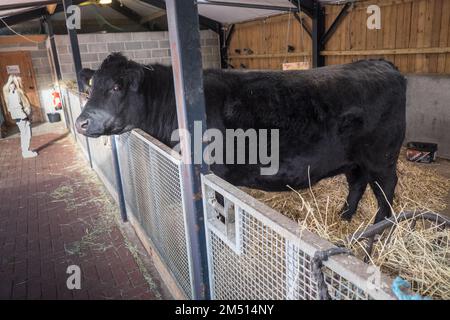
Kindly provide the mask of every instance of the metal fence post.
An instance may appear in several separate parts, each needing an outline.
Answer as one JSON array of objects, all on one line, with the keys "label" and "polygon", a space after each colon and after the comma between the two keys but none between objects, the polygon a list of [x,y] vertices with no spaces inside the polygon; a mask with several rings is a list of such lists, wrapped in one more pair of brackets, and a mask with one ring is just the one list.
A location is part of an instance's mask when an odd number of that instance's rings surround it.
[{"label": "metal fence post", "polygon": [[[177,111],[179,129],[188,130],[193,137],[194,122],[201,121],[203,133],[206,129],[205,103],[203,89],[203,77],[200,40],[198,8],[195,0],[167,0],[166,5],[169,28],[169,33]],[[182,154],[182,175],[187,225],[187,234],[189,239],[192,268],[193,299],[209,299],[207,260],[201,185],[201,174],[206,173],[208,169],[202,158],[204,146],[203,141],[198,141],[201,145],[194,146],[196,141],[189,141],[188,137],[182,137],[180,143]],[[203,160],[199,163],[193,163],[198,158]],[[195,153],[202,153],[195,158]]]},{"label": "metal fence post", "polygon": [[119,205],[120,212],[123,222],[128,222],[125,201],[122,182],[122,178],[120,168],[117,148],[116,137],[114,134],[111,138],[112,152],[113,161],[113,165],[115,176],[117,189],[117,193]]},{"label": "metal fence post", "polygon": [[320,3],[315,0],[313,6],[312,29],[312,64],[314,68],[321,67],[325,65],[325,61],[324,56],[321,55],[321,51],[323,50],[322,38],[325,31],[325,20],[324,9]]},{"label": "metal fence post", "polygon": [[[78,92],[82,92],[83,88],[83,84],[80,77],[80,72],[82,68],[81,56],[80,53],[78,39],[76,29],[67,27],[67,8],[73,4],[72,0],[64,0],[62,1],[64,8],[64,12],[67,30],[70,42],[71,49],[76,75],[77,82],[78,86]],[[90,151],[89,139],[90,138],[86,137],[86,145],[90,166],[92,168],[93,168],[91,152]],[[80,100],[80,106],[81,104],[81,98]]]}]

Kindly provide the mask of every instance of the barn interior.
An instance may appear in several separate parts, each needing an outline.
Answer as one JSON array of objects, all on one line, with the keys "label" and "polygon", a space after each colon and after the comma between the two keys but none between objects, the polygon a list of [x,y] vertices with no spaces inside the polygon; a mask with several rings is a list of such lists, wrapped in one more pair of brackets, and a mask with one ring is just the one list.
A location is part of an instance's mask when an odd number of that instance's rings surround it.
[{"label": "barn interior", "polygon": [[[41,145],[37,145],[45,160],[51,159],[51,154],[72,143],[85,162],[73,164],[75,175],[84,175],[89,168],[95,175],[82,178],[88,181],[99,179],[98,188],[106,188],[98,214],[113,207],[125,247],[138,246],[135,271],[137,280],[133,283],[134,273],[125,273],[126,283],[130,282],[129,295],[115,295],[123,283],[118,280],[125,258],[121,255],[136,257],[132,249],[124,253],[113,247],[119,259],[106,267],[112,274],[111,279],[98,279],[106,285],[87,291],[86,296],[69,292],[57,284],[53,298],[117,298],[189,298],[196,299],[251,298],[312,299],[316,297],[313,289],[306,294],[290,294],[298,289],[296,280],[279,286],[290,287],[287,294],[266,293],[266,284],[256,280],[259,290],[239,290],[239,280],[229,288],[219,272],[231,277],[230,266],[221,266],[221,259],[232,257],[214,252],[214,232],[221,232],[214,222],[203,227],[203,216],[208,221],[208,202],[192,195],[225,186],[214,180],[205,183],[200,180],[200,173],[207,176],[208,170],[204,164],[181,167],[186,158],[172,160],[186,175],[178,195],[182,198],[183,237],[167,231],[171,236],[167,243],[150,235],[153,230],[145,212],[157,216],[173,212],[166,208],[159,209],[137,198],[129,199],[130,194],[152,192],[142,186],[129,191],[127,185],[137,184],[139,173],[131,172],[131,168],[153,166],[153,158],[132,149],[134,136],[92,139],[78,134],[73,124],[86,102],[79,73],[82,68],[98,69],[102,61],[112,52],[121,52],[130,59],[143,64],[175,65],[174,74],[182,75],[177,84],[181,97],[178,108],[179,126],[189,127],[194,120],[204,120],[205,114],[201,97],[185,88],[201,87],[201,68],[256,70],[301,70],[368,59],[385,59],[392,62],[407,79],[406,124],[405,147],[401,154],[401,186],[397,188],[393,212],[435,212],[441,215],[438,237],[444,237],[448,244],[448,219],[450,212],[450,137],[447,133],[450,117],[450,0],[377,0],[373,1],[343,0],[200,0],[183,3],[172,0],[112,0],[106,1],[48,0],[4,1],[0,2],[0,81],[3,86],[10,74],[19,74],[33,111],[33,135]],[[278,193],[266,193],[255,190],[243,190],[264,204],[263,213],[268,214],[273,210],[289,218],[289,223],[278,217],[268,225],[296,225],[332,243],[341,245],[344,238],[368,229],[377,205],[367,190],[357,221],[347,225],[340,224],[337,215],[327,220],[345,202],[346,182],[339,177],[305,190],[294,190]],[[13,206],[5,203],[15,189],[10,183],[28,183],[21,173],[46,167],[35,159],[6,161],[20,137],[16,124],[9,114],[4,97],[0,100],[0,159],[4,159],[0,191],[0,218],[7,222],[24,203],[21,195]],[[448,250],[441,250],[444,245],[436,245],[433,250],[437,251],[432,271],[418,268],[417,272],[433,275],[417,280],[416,275],[392,267],[398,260],[390,260],[386,282],[390,285],[394,276],[399,275],[413,283],[413,292],[439,299],[449,299]],[[77,209],[70,207],[85,187],[77,182],[59,181],[52,188],[36,183],[32,189],[37,199],[41,191],[51,195],[45,207],[61,202],[66,206],[55,209],[67,212],[89,210],[89,202]],[[40,283],[43,272],[32,281],[18,281],[13,273],[2,272],[3,284],[0,293],[6,298],[43,299],[48,293]],[[332,299],[400,298],[389,292],[373,294],[361,287],[362,275],[354,269],[345,293],[333,288],[332,277],[325,277]],[[412,140],[438,144],[437,158],[432,164],[406,162],[406,144]],[[2,267],[17,266],[24,261],[17,257],[19,228],[13,230],[0,229],[4,259]],[[83,241],[76,242],[72,236],[63,240],[65,255],[72,257],[74,252],[80,253]],[[360,261],[366,258],[370,237],[351,246]],[[172,250],[186,250],[187,271],[172,261]],[[387,256],[380,254],[380,240],[373,250],[378,256],[363,262],[375,265]],[[164,179],[164,171],[161,177],[150,174],[142,184],[159,185]],[[380,237],[401,242],[411,230]],[[424,234],[436,242],[436,234],[429,235],[428,222],[423,222],[423,233],[413,241],[423,240]],[[378,11],[380,27],[369,27],[369,18]],[[133,133],[149,144],[159,145],[143,133]],[[157,190],[169,193],[176,189],[167,182]],[[258,272],[247,266],[243,257],[241,268],[257,276]],[[146,290],[148,277],[157,283],[155,290]],[[32,242],[27,234],[25,252],[33,251]],[[420,263],[409,256],[401,262],[410,265]],[[197,53],[188,45],[189,41],[200,44]],[[230,248],[241,254],[235,237]],[[127,158],[122,152],[126,147],[135,158]],[[186,241],[186,248],[173,245],[177,241]],[[83,257],[78,260],[82,267],[90,264]],[[25,217],[30,230],[30,211],[29,207]],[[274,253],[271,262],[275,265],[280,257]],[[62,155],[55,166],[63,165],[65,159]],[[392,250],[398,259],[405,252]],[[272,243],[265,248],[270,253],[276,244]],[[193,24],[195,31],[191,35],[187,29]],[[74,28],[67,28],[67,22],[76,23]],[[101,223],[101,231],[111,231]],[[80,231],[79,237],[84,240],[87,235]],[[429,286],[429,282],[445,284]],[[194,100],[185,98],[192,93]],[[332,260],[332,264],[346,263]],[[8,175],[8,169],[17,175]],[[108,240],[102,239],[105,248]],[[400,243],[406,248],[410,243]]]}]

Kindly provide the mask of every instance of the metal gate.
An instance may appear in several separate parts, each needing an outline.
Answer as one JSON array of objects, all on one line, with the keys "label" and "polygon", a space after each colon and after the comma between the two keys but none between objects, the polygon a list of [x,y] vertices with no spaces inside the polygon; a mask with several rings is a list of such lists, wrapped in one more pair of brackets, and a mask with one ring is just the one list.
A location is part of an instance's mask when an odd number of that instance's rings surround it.
[{"label": "metal gate", "polygon": [[[237,188],[212,174],[202,177],[205,226],[207,237],[209,276],[212,299],[275,299],[290,300],[305,299],[312,300],[319,299],[319,287],[313,271],[312,260],[316,252],[333,248],[333,244],[306,230],[301,230],[296,223],[253,198]],[[323,262],[323,273],[328,293],[332,299],[392,299],[393,297],[389,290],[390,279],[351,255],[336,255]],[[223,201],[218,199],[218,193],[223,197]]]},{"label": "metal gate", "polygon": [[180,156],[175,152],[141,130],[134,131],[118,136],[118,153],[127,212],[132,215],[140,224],[169,271],[176,280],[186,297],[192,298],[191,267],[184,206],[184,201],[182,195],[181,165]]}]

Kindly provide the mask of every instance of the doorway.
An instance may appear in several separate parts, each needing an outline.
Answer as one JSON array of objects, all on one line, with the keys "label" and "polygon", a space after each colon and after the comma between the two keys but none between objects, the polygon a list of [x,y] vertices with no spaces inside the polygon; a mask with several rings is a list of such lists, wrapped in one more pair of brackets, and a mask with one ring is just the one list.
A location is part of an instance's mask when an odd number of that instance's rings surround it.
[{"label": "doorway", "polygon": [[[30,52],[24,51],[16,51],[12,52],[4,52],[0,53],[0,82],[1,88],[6,83],[9,75],[8,72],[18,74],[22,80],[23,89],[29,101],[32,108],[32,121],[35,123],[44,121],[43,119],[35,77]],[[6,122],[10,125],[15,125],[15,123],[6,109],[6,105],[4,102],[4,96],[2,106]]]}]

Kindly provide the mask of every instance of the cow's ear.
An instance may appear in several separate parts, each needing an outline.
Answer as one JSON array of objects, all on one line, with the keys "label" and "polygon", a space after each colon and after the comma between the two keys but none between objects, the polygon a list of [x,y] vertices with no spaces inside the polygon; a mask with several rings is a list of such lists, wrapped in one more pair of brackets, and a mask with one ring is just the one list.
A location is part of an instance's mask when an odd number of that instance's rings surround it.
[{"label": "cow's ear", "polygon": [[140,88],[144,78],[144,70],[143,72],[142,68],[133,68],[132,72],[129,72],[130,80],[130,89],[135,92],[139,91]]},{"label": "cow's ear", "polygon": [[80,78],[84,87],[84,88],[91,87],[91,80],[95,72],[96,71],[91,69],[85,68],[83,68],[79,73]]}]

